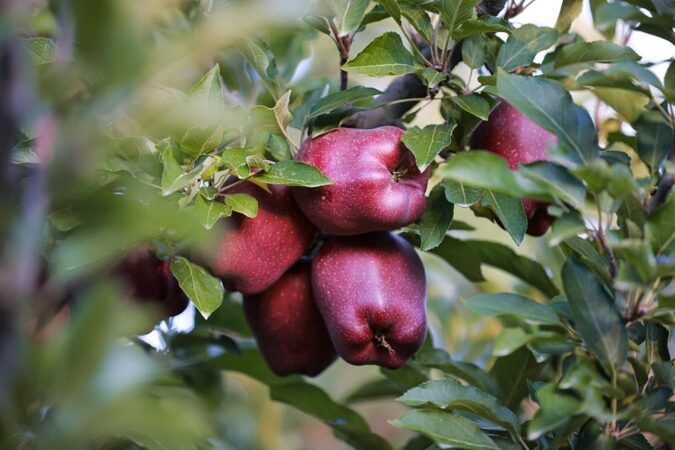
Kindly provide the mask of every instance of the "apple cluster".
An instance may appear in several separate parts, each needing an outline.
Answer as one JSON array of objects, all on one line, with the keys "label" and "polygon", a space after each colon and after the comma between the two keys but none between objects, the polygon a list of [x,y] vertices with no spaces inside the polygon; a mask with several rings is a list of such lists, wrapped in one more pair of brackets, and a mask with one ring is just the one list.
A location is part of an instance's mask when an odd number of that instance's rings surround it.
[{"label": "apple cluster", "polygon": [[340,128],[306,141],[297,156],[298,160],[315,166],[334,183],[315,188],[269,186],[269,193],[250,182],[235,186],[229,192],[250,194],[258,200],[258,215],[254,218],[239,216],[230,218],[229,229],[221,240],[210,262],[212,271],[222,279],[226,288],[244,293],[244,311],[263,356],[272,370],[279,375],[300,374],[316,376],[339,356],[354,365],[375,364],[389,368],[399,368],[421,347],[427,331],[425,272],[421,261],[409,242],[390,232],[421,218],[426,206],[425,192],[429,174],[418,170],[413,155],[401,142],[403,131],[395,127],[386,126],[368,130]]},{"label": "apple cluster", "polygon": [[[211,270],[221,278],[228,289],[243,292],[245,314],[263,355],[271,369],[279,375],[302,374],[313,376],[319,374],[339,356],[353,365],[374,364],[393,369],[401,367],[422,346],[427,330],[425,276],[421,261],[409,243],[391,231],[413,223],[423,215],[426,205],[425,193],[430,173],[419,171],[412,153],[401,141],[402,130],[391,125],[368,130],[340,128],[306,141],[295,159],[316,166],[334,183],[316,188],[269,186],[269,192],[249,182],[231,188],[231,193],[245,193],[257,198],[259,206],[257,218],[233,217],[210,262]],[[502,156],[513,171],[521,164],[547,159],[547,147],[556,140],[555,136],[537,125],[506,102],[502,102],[472,135],[471,148],[488,150]],[[553,221],[545,203],[523,198],[523,208],[528,221],[528,235],[543,235]]]}]

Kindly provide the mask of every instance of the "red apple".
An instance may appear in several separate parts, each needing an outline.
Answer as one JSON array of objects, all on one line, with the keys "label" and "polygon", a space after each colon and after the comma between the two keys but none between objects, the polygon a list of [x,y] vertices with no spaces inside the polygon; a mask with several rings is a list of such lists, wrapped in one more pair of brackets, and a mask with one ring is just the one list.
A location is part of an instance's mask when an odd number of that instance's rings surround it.
[{"label": "red apple", "polygon": [[262,354],[272,371],[279,375],[302,374],[310,376],[316,376],[329,366],[336,358],[336,352],[313,298],[310,272],[311,264],[309,260],[301,260],[282,276],[279,280],[266,290],[256,295],[248,295],[244,297],[244,311]]},{"label": "red apple", "polygon": [[312,267],[312,283],[315,299],[339,355],[348,362],[355,365],[374,364],[393,369],[401,367],[420,347],[424,341],[427,329],[425,273],[422,263],[412,246],[401,237],[384,232],[363,235],[331,238],[327,240],[317,254]]},{"label": "red apple", "polygon": [[183,312],[190,301],[180,288],[177,281],[170,270],[170,262],[160,260],[146,248],[134,250],[121,261],[116,270],[123,278],[126,284],[125,298],[155,307],[165,317],[176,316]]},{"label": "red apple", "polygon": [[[490,151],[503,156],[511,170],[516,170],[520,164],[525,164],[541,160],[547,160],[547,147],[557,141],[556,136],[535,123],[503,100],[490,114],[488,121],[482,123],[473,134],[471,140],[471,147]],[[544,234],[555,219],[546,212],[547,203],[530,199],[523,199],[523,206],[528,222],[527,233],[534,236],[539,236]]]},{"label": "red apple", "polygon": [[296,159],[316,166],[335,184],[314,188],[294,188],[293,191],[298,204],[307,217],[322,230],[332,235],[352,235],[399,228],[413,222],[421,217],[426,207],[425,191],[429,175],[428,171],[420,173],[415,163],[414,155],[400,141],[403,131],[390,125],[366,130],[345,128],[339,128],[313,139],[306,140]]},{"label": "red apple", "polygon": [[289,188],[284,186],[269,185],[270,193],[251,183],[245,183],[228,189],[228,194],[241,193],[249,194],[258,200],[258,212],[256,218],[248,218],[240,214],[235,214],[223,223],[227,228],[217,246],[215,253],[211,258],[210,265],[214,274],[222,278],[226,288],[248,294],[258,293],[269,287],[276,281],[297,261],[312,242],[316,231],[315,227],[307,220],[298,207]]}]

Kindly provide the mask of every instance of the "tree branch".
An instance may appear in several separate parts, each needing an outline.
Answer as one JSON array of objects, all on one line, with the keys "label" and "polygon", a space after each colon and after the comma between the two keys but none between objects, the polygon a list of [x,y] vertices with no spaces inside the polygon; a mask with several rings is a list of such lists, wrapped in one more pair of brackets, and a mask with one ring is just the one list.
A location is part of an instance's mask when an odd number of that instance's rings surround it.
[{"label": "tree branch", "polygon": [[[356,113],[343,123],[344,127],[369,129],[385,125],[393,125],[402,127],[401,118],[417,104],[414,102],[405,102]],[[415,74],[409,74],[394,80],[376,100],[381,104],[403,99],[425,97],[429,96],[433,98],[435,92],[430,93],[421,78]],[[478,15],[497,15],[504,7],[506,0],[483,0],[476,8]],[[451,71],[461,60],[461,48],[462,42],[460,41],[455,46],[450,55],[446,70]],[[420,42],[421,52],[426,55],[432,54],[430,44],[426,42]]]}]

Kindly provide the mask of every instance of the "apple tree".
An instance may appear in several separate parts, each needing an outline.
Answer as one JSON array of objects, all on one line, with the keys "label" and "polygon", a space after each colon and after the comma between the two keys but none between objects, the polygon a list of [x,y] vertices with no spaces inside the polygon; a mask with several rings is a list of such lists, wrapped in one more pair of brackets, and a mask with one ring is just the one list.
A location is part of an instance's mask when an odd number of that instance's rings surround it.
[{"label": "apple tree", "polygon": [[[672,343],[675,261],[675,166],[675,3],[665,0],[248,0],[30,0],[0,0],[0,449],[54,449],[351,448],[362,449],[666,449],[675,444]],[[535,3],[555,9],[557,20],[544,27],[521,20]],[[659,62],[649,62],[632,48],[636,39],[646,39],[668,49]]]}]

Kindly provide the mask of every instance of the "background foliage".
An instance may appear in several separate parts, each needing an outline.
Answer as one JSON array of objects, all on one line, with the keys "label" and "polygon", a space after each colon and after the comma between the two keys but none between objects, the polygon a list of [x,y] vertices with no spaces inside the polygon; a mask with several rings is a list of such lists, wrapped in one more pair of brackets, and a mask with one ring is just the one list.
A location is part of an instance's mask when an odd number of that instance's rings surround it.
[{"label": "background foliage", "polygon": [[[0,3],[0,200],[2,244],[0,283],[0,448],[343,448],[408,448],[662,448],[675,443],[672,361],[669,346],[673,318],[675,198],[672,194],[675,69],[672,46],[661,78],[627,44],[634,30],[673,43],[674,4],[661,0],[589,1],[596,40],[585,39],[569,28],[582,9],[582,0],[564,0],[554,28],[518,23],[518,16],[532,1],[425,0],[334,0],[323,2],[62,0]],[[402,232],[421,249],[427,270],[431,330],[425,346],[404,368],[394,371],[336,365],[316,380],[275,377],[265,366],[245,324],[237,295],[230,295],[186,250],[210,243],[217,220],[235,214],[256,215],[257,203],[251,196],[227,193],[226,178],[231,175],[259,183],[317,186],[328,182],[318,170],[291,160],[301,140],[344,123],[354,126],[404,122],[408,127],[403,139],[421,167],[433,170],[428,213]],[[142,310],[121,301],[123,285],[108,271],[128,247],[150,242],[166,260],[196,309],[194,324],[164,323],[145,341],[135,337],[151,324]],[[468,137],[496,104],[497,95],[559,138],[549,161],[529,164],[512,173],[498,156],[468,147]],[[521,197],[547,200],[557,220],[545,238],[526,238]],[[69,320],[51,323],[66,298],[72,313]],[[497,216],[505,231],[485,219]]]}]

